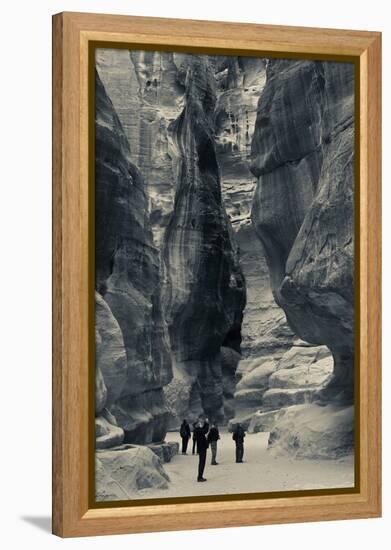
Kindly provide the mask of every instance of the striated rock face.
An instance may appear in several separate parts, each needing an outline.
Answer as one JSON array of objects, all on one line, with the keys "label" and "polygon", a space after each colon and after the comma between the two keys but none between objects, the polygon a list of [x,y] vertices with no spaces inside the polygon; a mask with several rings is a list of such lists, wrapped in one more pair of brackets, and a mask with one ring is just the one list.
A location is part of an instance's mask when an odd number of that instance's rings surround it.
[{"label": "striated rock face", "polygon": [[294,334],[288,325],[284,311],[276,304],[271,290],[269,273],[262,244],[256,234],[252,223],[248,219],[233,225],[240,252],[240,264],[246,280],[247,300],[242,327],[242,353],[244,357],[268,357],[278,361],[282,356],[292,345],[294,338]]},{"label": "striated rock face", "polygon": [[[245,356],[272,357],[278,361],[292,343],[293,335],[286,322],[285,315],[273,299],[263,247],[255,232],[250,219],[250,213],[256,179],[250,170],[250,154],[259,98],[266,82],[266,60],[242,57],[209,56],[201,58],[203,64],[208,67],[209,94],[213,99],[208,105],[206,132],[211,137],[221,188],[221,198],[232,224],[233,232],[228,222],[231,243],[247,283],[247,303],[241,329],[241,353]],[[196,57],[166,52],[99,50],[97,54],[97,69],[113,102],[131,147],[131,157],[146,179],[151,211],[151,221],[155,242],[159,248],[165,249],[167,238],[172,238],[167,225],[177,223],[179,213],[177,209],[186,209],[190,203],[183,204],[177,200],[182,173],[183,158],[192,150],[188,143],[183,149],[178,144],[178,127],[188,106],[189,90],[190,66]],[[202,410],[202,402],[197,377],[198,365],[186,362],[186,368],[175,368],[175,379],[165,392],[173,419],[171,425],[176,426],[183,415],[192,417]],[[231,368],[223,374],[223,397],[226,419],[234,414],[233,386],[235,373]],[[166,290],[178,283],[177,275],[184,267],[164,269]],[[217,383],[212,393],[220,392],[220,367],[215,366],[214,379]],[[176,231],[179,240],[184,230],[181,226]],[[172,322],[172,312],[166,311],[168,323]],[[234,349],[239,350],[236,342]]]},{"label": "striated rock face", "polygon": [[[245,303],[245,283],[241,272],[229,222],[222,203],[219,168],[217,163],[214,138],[215,82],[213,65],[207,57],[187,56],[183,60],[180,72],[186,89],[184,110],[170,127],[179,160],[174,209],[164,237],[164,261],[168,283],[165,288],[164,302],[174,364],[173,394],[178,396],[181,401],[179,409],[195,412],[199,404],[208,416],[220,422],[224,419],[221,350],[222,345],[240,352],[242,314]],[[188,386],[187,395],[178,395],[178,388]]]},{"label": "striated rock face", "polygon": [[216,150],[221,172],[224,201],[228,212],[234,224],[249,217],[255,180],[249,169],[249,162],[258,102],[264,86],[266,77],[265,60],[248,57],[222,57],[216,57],[215,73],[217,100],[215,107]]},{"label": "striated rock face", "polygon": [[[184,417],[191,421],[202,411],[218,422],[232,418],[254,424],[254,431],[281,423],[285,412],[319,398],[351,404],[353,388],[353,79],[353,69],[350,64],[190,55],[162,52],[100,50],[97,54],[97,69],[112,102],[97,88],[97,181],[102,206],[101,242],[97,257],[97,410],[102,441],[117,436],[115,421],[124,432],[125,441],[156,442],[164,437],[169,417],[170,427],[177,427]],[[275,447],[289,435],[285,431],[282,423],[272,442]],[[115,416],[111,427],[106,425],[108,411]],[[310,344],[293,342],[297,335]]]},{"label": "striated rock face", "polygon": [[106,405],[125,434],[125,441],[141,442],[162,441],[166,432],[168,413],[162,388],[172,379],[171,360],[169,350],[168,334],[161,307],[160,285],[161,277],[158,250],[154,247],[149,219],[148,206],[141,175],[130,159],[129,145],[117,115],[98,75],[96,81],[96,219],[100,221],[96,225],[96,341],[96,356],[97,372],[101,372],[107,390]]},{"label": "striated rock face", "polygon": [[334,359],[334,376],[320,395],[327,401],[331,399],[349,403],[353,397],[354,331],[354,262],[354,205],[353,201],[354,135],[354,69],[352,64],[306,61],[270,60],[267,69],[267,81],[259,103],[252,148],[252,172],[258,179],[252,211],[252,220],[265,250],[275,300],[284,310],[290,325],[301,338],[314,344],[325,344],[332,352]]}]

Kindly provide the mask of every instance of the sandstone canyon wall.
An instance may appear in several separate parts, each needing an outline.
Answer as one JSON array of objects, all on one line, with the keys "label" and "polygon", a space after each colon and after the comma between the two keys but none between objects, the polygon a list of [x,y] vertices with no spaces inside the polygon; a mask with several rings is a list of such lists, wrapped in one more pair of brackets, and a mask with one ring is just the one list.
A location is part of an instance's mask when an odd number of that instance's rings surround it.
[{"label": "sandstone canyon wall", "polygon": [[323,434],[309,434],[304,427],[310,418],[324,418],[314,404],[310,414],[305,406],[300,406],[277,423],[271,435],[270,444],[290,451],[299,449],[302,455],[314,453],[318,442],[324,453],[337,456],[351,450],[353,443],[353,424],[352,407],[354,383],[354,173],[354,69],[353,64],[304,61],[270,60],[267,69],[267,81],[259,103],[253,140],[251,170],[258,180],[252,211],[252,220],[265,251],[275,300],[283,309],[294,332],[306,341],[316,345],[326,345],[333,354],[333,372],[322,390],[317,393],[317,398],[331,405],[328,425],[324,427]]},{"label": "sandstone canyon wall", "polygon": [[117,115],[98,75],[96,81],[96,218],[98,222],[95,229],[96,251],[96,361],[98,382],[97,387],[97,414],[103,411],[123,429],[125,441],[148,443],[163,440],[166,432],[168,412],[164,399],[163,388],[172,378],[171,360],[167,327],[163,317],[161,303],[161,276],[158,250],[154,247],[149,219],[148,203],[142,178],[137,168],[130,160],[129,144]]},{"label": "sandstone canyon wall", "polygon": [[252,149],[252,171],[259,178],[254,201],[252,218],[258,234],[264,246],[270,271],[273,291],[276,301],[284,310],[291,326],[300,337],[314,344],[325,344],[332,350],[335,362],[334,376],[328,390],[342,399],[352,399],[353,385],[354,327],[354,207],[353,194],[354,176],[354,66],[348,63],[296,62],[282,60],[269,62],[266,87],[259,105]]},{"label": "sandstone canyon wall", "polygon": [[262,244],[256,233],[250,216],[256,180],[250,170],[251,144],[254,132],[258,104],[266,82],[266,60],[248,57],[221,57],[216,59],[215,75],[217,91],[217,100],[215,110],[216,153],[221,172],[223,198],[225,207],[231,222],[235,239],[238,245],[240,266],[246,281],[246,303],[241,330],[242,339],[240,360],[234,374],[231,424],[241,421],[246,427],[255,411],[263,408],[263,394],[266,389],[256,376],[247,376],[246,380],[241,380],[253,370],[265,363],[264,372],[269,372],[269,367],[277,368],[277,363],[283,355],[292,345],[294,334],[287,324],[284,312],[276,303],[271,290],[269,273]]}]

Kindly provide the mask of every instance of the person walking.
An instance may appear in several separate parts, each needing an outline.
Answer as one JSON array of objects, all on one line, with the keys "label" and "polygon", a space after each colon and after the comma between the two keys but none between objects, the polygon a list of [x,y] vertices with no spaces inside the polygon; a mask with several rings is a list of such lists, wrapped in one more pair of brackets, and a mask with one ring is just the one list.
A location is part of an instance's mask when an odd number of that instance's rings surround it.
[{"label": "person walking", "polygon": [[207,481],[203,476],[205,466],[208,443],[206,436],[209,430],[208,420],[201,418],[197,423],[194,431],[194,435],[196,440],[197,449],[199,457],[198,469],[198,473],[197,482],[203,482]]},{"label": "person walking", "polygon": [[211,465],[218,465],[218,462],[216,461],[217,451],[217,443],[220,438],[218,427],[216,423],[212,423],[212,425],[207,437],[207,440],[210,445],[211,449]]},{"label": "person walking", "polygon": [[236,449],[236,463],[243,463],[244,447],[244,441],[245,435],[246,437],[245,431],[240,423],[238,423],[233,433],[232,439],[235,441]]},{"label": "person walking", "polygon": [[180,435],[182,439],[182,454],[187,454],[187,450],[188,442],[191,436],[190,426],[189,425],[186,419],[184,419],[181,425],[180,430]]}]

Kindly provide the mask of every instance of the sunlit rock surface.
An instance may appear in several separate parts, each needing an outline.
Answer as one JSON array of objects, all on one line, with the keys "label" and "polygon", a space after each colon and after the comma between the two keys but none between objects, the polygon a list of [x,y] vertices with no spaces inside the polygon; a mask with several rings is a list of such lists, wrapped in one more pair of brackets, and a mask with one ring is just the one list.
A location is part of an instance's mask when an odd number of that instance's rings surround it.
[{"label": "sunlit rock surface", "polygon": [[[100,380],[97,384],[97,388],[103,384],[105,389],[105,395],[104,404],[100,407],[96,404],[96,413],[104,406],[110,406],[119,398],[122,392],[122,388],[126,382],[127,376],[127,363],[125,345],[121,329],[108,304],[98,292],[95,292],[95,359],[97,376]],[[97,389],[96,394],[97,399],[104,389]]]},{"label": "sunlit rock surface", "polygon": [[180,68],[183,55],[166,52],[151,52],[134,50],[98,49],[96,56],[97,70],[121,122],[130,146],[130,157],[144,178],[151,212],[151,224],[154,235],[155,243],[158,247],[163,239],[164,231],[174,207],[175,185],[177,169],[176,153],[173,149],[169,126],[179,115],[183,108],[185,87],[181,79]]},{"label": "sunlit rock surface", "polygon": [[105,409],[102,414],[95,418],[96,449],[104,449],[123,444],[124,439],[124,430],[118,426],[115,417]]},{"label": "sunlit rock surface", "polygon": [[263,412],[265,411],[258,411],[252,415],[249,423],[248,424],[248,433],[268,432],[272,431],[279,418],[284,414],[286,409],[282,408],[283,409],[279,409]]},{"label": "sunlit rock surface", "polygon": [[[248,284],[245,315],[241,327],[241,352],[245,357],[252,355],[264,356],[273,355],[277,361],[292,343],[293,335],[286,322],[285,315],[273,299],[264,252],[250,219],[250,214],[256,180],[250,169],[251,144],[257,112],[257,105],[266,81],[266,60],[247,57],[204,56],[201,61],[208,69],[208,103],[205,128],[211,140],[221,192],[221,199],[232,225],[227,224],[231,243]],[[178,187],[182,178],[183,157],[192,155],[191,142],[188,138],[189,129],[180,133],[189,140],[183,151],[178,145],[178,124],[184,124],[184,114],[194,108],[186,105],[198,85],[198,93],[204,84],[199,80],[189,93],[187,81],[191,77],[189,66],[197,60],[194,56],[164,52],[98,50],[97,55],[97,69],[113,102],[130,144],[131,158],[145,177],[151,212],[151,221],[156,245],[163,250],[167,239],[172,239],[169,226],[178,223],[179,210],[188,208],[193,199],[184,204],[174,199],[182,192]],[[198,365],[187,360],[184,367],[180,361],[175,370],[175,379],[165,391],[171,412],[171,427],[177,426],[182,415],[196,416],[202,409],[200,386],[197,380]],[[229,375],[223,373],[223,406],[226,419],[233,415],[235,402],[232,397],[232,369]],[[163,260],[164,284],[167,291],[178,283],[178,275],[187,261],[185,257],[180,266],[167,269]],[[220,385],[219,357],[214,360],[213,379]],[[189,228],[176,228],[177,239],[189,233]],[[172,318],[169,305],[166,315],[169,323]],[[222,400],[219,396],[214,407],[207,406],[208,413]],[[213,393],[222,391],[214,385]],[[234,349],[240,351],[235,341]],[[190,227],[194,233],[199,229]],[[194,240],[191,246],[198,247]]]}]

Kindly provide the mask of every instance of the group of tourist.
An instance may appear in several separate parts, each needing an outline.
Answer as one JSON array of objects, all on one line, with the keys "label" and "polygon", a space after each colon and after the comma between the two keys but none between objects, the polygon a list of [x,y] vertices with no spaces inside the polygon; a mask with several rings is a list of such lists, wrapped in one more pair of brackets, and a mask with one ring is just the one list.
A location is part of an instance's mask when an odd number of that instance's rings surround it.
[{"label": "group of tourist", "polygon": [[[198,473],[197,482],[203,482],[207,481],[203,476],[206,462],[207,448],[211,447],[211,465],[218,465],[217,459],[217,443],[220,438],[218,427],[216,423],[212,422],[210,429],[208,419],[201,414],[193,425],[193,433],[192,437],[193,443],[192,452],[193,456],[197,452],[199,458],[198,467]],[[239,422],[235,427],[232,437],[235,443],[236,453],[236,463],[243,463],[245,431]],[[186,455],[187,451],[188,443],[191,437],[191,429],[189,424],[185,418],[180,426],[180,435],[182,439],[182,454]]]}]

